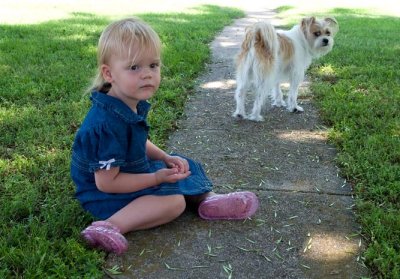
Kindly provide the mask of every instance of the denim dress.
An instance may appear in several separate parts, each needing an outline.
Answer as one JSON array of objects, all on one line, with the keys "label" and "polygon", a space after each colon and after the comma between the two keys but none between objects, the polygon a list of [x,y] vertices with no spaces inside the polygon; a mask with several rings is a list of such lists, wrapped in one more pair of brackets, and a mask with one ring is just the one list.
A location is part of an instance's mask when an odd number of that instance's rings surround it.
[{"label": "denim dress", "polygon": [[212,190],[212,184],[199,163],[184,157],[189,163],[191,175],[187,178],[174,183],[165,183],[138,191],[120,194],[106,193],[99,190],[95,183],[94,174],[97,170],[120,166],[120,171],[126,173],[152,173],[167,167],[164,162],[150,160],[146,155],[146,144],[149,128],[146,118],[151,105],[145,101],[140,101],[137,106],[137,113],[133,112],[125,103],[118,99],[101,92],[93,92],[91,96],[92,106],[77,133],[72,149],[71,174],[72,179],[76,185],[76,196],[83,208],[99,219],[106,219],[127,205],[136,198],[145,195],[155,195],[159,196],[176,194],[189,195],[199,195]]}]

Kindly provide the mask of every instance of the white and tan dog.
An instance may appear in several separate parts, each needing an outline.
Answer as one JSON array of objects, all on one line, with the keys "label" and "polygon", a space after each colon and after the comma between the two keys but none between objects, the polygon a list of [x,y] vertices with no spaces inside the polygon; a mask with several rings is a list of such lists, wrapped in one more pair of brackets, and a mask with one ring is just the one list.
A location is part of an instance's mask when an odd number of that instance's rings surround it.
[{"label": "white and tan dog", "polygon": [[[337,21],[331,17],[320,19],[312,17],[302,19],[300,24],[296,25],[290,30],[286,31],[282,30],[276,30],[269,22],[260,22],[247,29],[245,38],[242,44],[241,51],[237,58],[237,87],[235,95],[235,99],[237,104],[233,117],[246,118],[256,121],[263,121],[261,114],[262,107],[267,97],[272,93],[272,106],[286,106],[290,112],[304,111],[297,103],[298,87],[303,80],[307,69],[313,60],[326,54],[331,51],[334,43],[334,36],[338,32],[339,28]],[[255,99],[251,114],[247,117],[245,113],[245,99],[247,91],[252,88],[255,90]],[[283,99],[282,92],[279,84],[283,82],[289,82],[290,86],[288,94],[287,105]]]}]

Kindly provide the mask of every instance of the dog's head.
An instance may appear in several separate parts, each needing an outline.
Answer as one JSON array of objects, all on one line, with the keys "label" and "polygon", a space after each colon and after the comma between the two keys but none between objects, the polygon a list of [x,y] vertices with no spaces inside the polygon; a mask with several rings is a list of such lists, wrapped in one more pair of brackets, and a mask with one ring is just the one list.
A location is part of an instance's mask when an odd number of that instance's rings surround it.
[{"label": "dog's head", "polygon": [[317,19],[314,17],[311,17],[302,19],[301,24],[301,29],[304,35],[310,49],[312,53],[316,56],[321,56],[327,54],[332,49],[334,42],[334,37],[339,30],[339,26],[337,21],[333,17],[329,17],[322,19]]}]

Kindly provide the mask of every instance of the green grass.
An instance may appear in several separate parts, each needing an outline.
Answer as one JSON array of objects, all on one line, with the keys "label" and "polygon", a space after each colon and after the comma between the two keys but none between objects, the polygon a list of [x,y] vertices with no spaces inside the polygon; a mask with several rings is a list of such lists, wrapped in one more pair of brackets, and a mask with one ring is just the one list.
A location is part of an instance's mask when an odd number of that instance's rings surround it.
[{"label": "green grass", "polygon": [[[69,176],[70,150],[74,135],[89,106],[88,97],[82,94],[94,74],[96,43],[101,30],[110,22],[109,18],[80,13],[71,18],[34,25],[0,25],[0,239],[0,278],[101,278],[104,253],[89,249],[80,241],[79,232],[91,221],[90,216],[84,213],[73,197],[74,187]],[[400,22],[399,18],[378,15],[361,10],[336,9],[330,12],[339,20],[340,28],[334,49],[330,54],[315,63],[310,70],[313,80],[312,89],[322,117],[331,127],[330,139],[339,149],[337,160],[343,174],[354,186],[357,203],[356,211],[369,247],[364,255],[366,263],[378,278],[400,278],[400,64],[400,37],[396,36]],[[154,109],[149,117],[152,127],[152,140],[163,146],[170,131],[174,129],[188,95],[193,90],[194,82],[209,57],[208,44],[216,33],[233,18],[244,15],[236,10],[203,5],[196,13],[166,14],[143,14],[139,16],[152,25],[159,33],[164,44],[163,79],[159,94],[151,101]],[[291,9],[288,5],[278,10],[283,13]]]},{"label": "green grass", "polygon": [[[97,40],[103,28],[109,23],[111,19],[79,13],[70,18],[33,25],[0,25],[0,231],[0,278],[101,278],[104,253],[86,248],[79,235],[80,231],[90,222],[91,217],[84,213],[74,198],[74,187],[69,174],[70,152],[74,135],[89,107],[88,96],[83,94],[95,72]],[[163,56],[162,85],[156,97],[151,100],[154,108],[148,119],[153,127],[151,136],[153,141],[163,146],[170,131],[175,128],[175,122],[182,112],[184,103],[194,87],[194,80],[204,68],[210,54],[208,44],[222,27],[230,23],[234,19],[244,14],[236,9],[202,6],[189,13],[143,14],[137,15],[154,27],[162,39],[164,48]]]},{"label": "green grass", "polygon": [[356,213],[362,226],[363,234],[369,242],[364,261],[378,278],[400,278],[400,109],[400,36],[396,36],[400,22],[400,18],[376,15],[360,10],[337,9],[332,11],[339,23],[340,28],[333,51],[314,65],[310,70],[314,80],[312,88],[323,119],[331,126],[330,139],[338,148],[339,153],[337,159],[343,174],[354,186],[357,205]]}]

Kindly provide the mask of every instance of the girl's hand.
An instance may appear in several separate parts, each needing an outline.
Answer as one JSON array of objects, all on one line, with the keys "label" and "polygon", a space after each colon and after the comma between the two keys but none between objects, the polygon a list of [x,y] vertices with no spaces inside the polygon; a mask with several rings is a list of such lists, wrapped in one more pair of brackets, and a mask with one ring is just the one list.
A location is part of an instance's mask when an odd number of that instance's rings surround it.
[{"label": "girl's hand", "polygon": [[181,174],[177,168],[165,168],[157,171],[155,174],[157,185],[162,183],[165,182],[170,183],[174,183],[180,180],[187,178],[191,173],[190,171],[187,171]]},{"label": "girl's hand", "polygon": [[178,173],[183,174],[187,173],[189,170],[189,165],[186,159],[182,158],[183,157],[167,155],[164,159],[165,164],[166,163],[168,167],[172,168],[176,168],[178,171]]}]

